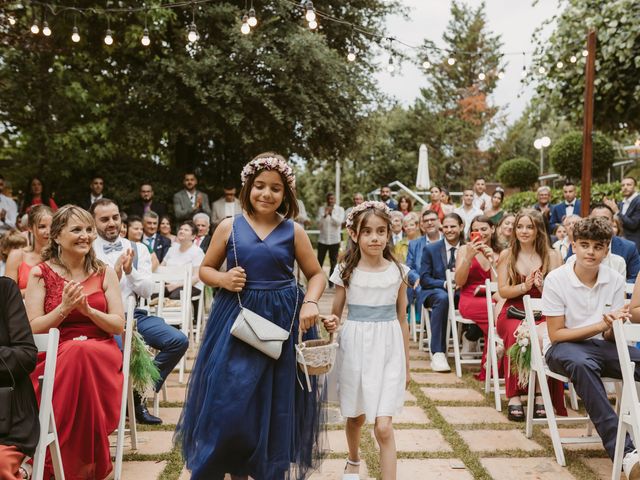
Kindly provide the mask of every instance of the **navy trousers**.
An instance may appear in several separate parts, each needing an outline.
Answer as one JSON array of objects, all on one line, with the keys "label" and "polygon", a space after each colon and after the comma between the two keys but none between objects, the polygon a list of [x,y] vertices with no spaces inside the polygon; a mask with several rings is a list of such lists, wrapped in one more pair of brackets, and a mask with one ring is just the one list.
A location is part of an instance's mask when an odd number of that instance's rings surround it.
[{"label": "navy trousers", "polygon": [[430,344],[430,350],[432,353],[445,352],[446,332],[449,305],[448,300],[448,295],[446,290],[434,289],[429,289],[424,292],[426,298],[424,306],[431,309],[430,316],[431,335]]},{"label": "navy trousers", "polygon": [[[590,339],[579,342],[562,342],[553,344],[546,353],[546,361],[551,370],[566,376],[571,379],[578,394],[584,402],[585,408],[597,431],[609,456],[613,461],[618,423],[618,418],[607,396],[601,377],[621,379],[621,371],[615,343],[596,339]],[[640,381],[640,350],[634,347],[629,347],[631,361],[636,363],[635,377],[636,381]],[[625,454],[635,450],[630,438],[627,434],[624,450]]]}]

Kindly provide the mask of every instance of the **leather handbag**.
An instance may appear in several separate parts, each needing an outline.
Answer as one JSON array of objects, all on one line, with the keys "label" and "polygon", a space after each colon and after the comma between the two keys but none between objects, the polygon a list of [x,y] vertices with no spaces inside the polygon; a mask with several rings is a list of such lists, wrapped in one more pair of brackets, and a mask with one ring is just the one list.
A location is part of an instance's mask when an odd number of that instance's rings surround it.
[{"label": "leather handbag", "polygon": [[[507,310],[507,318],[511,318],[522,321],[526,319],[526,314],[524,310],[519,309],[514,306],[509,306]],[[541,311],[535,309],[533,313],[534,315],[534,320],[537,321],[541,320],[542,315]]]},{"label": "leather handbag", "polygon": [[4,436],[10,433],[12,425],[12,413],[13,395],[16,384],[13,376],[5,361],[0,356],[0,359],[5,366],[12,380],[12,387],[0,387],[0,436]]},{"label": "leather handbag", "polygon": [[[280,357],[283,344],[290,336],[296,316],[299,297],[299,291],[296,287],[296,301],[290,328],[288,331],[242,305],[240,294],[237,294],[240,311],[231,327],[230,333],[235,337],[253,347],[268,356],[276,360]],[[232,237],[235,262],[236,266],[239,266],[237,258],[235,235],[235,220],[232,229]]]}]

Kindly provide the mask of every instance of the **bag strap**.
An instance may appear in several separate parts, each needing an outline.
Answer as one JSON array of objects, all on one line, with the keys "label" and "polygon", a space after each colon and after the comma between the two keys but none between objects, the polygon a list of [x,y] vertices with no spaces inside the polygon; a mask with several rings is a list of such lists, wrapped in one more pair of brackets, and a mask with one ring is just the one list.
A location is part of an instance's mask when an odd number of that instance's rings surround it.
[{"label": "bag strap", "polygon": [[[235,216],[232,222],[232,242],[235,264],[237,268],[239,265],[237,255],[236,245],[235,230]],[[299,299],[299,289],[296,283],[296,300],[290,327],[289,330],[289,334],[291,334],[292,330],[295,320],[298,307]],[[241,300],[240,292],[236,292],[240,308],[243,309],[244,307]],[[296,278],[292,276],[293,280]]]},{"label": "bag strap", "polygon": [[11,378],[12,382],[13,383],[12,388],[15,389],[16,385],[15,379],[12,373],[4,359],[0,356],[0,359],[6,368]]}]

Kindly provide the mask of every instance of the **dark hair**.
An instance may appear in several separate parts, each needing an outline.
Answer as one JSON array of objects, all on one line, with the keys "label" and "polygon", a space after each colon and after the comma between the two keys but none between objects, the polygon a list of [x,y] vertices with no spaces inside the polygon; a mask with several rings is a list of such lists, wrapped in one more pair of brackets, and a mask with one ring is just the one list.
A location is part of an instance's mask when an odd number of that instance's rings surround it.
[{"label": "dark hair", "polygon": [[437,217],[438,217],[438,213],[434,210],[428,209],[422,212],[421,216],[422,220],[423,218],[429,215],[433,215]]},{"label": "dark hair", "polygon": [[50,197],[48,190],[41,178],[37,176],[34,176],[29,179],[24,192],[24,198],[22,207],[21,212],[23,214],[31,207],[33,200],[33,194],[31,190],[31,185],[34,180],[38,180],[42,184],[41,203],[44,205],[49,205]]},{"label": "dark hair", "polygon": [[492,195],[492,197],[497,194],[499,194],[501,198],[501,201],[505,200],[504,199],[504,191],[502,190],[496,189]]},{"label": "dark hair", "polygon": [[574,225],[573,232],[573,238],[574,242],[581,240],[591,240],[609,243],[613,236],[613,230],[609,222],[599,217],[589,217],[581,220]]},{"label": "dark hair", "polygon": [[403,195],[397,199],[398,209],[399,211],[400,205],[403,200],[407,202],[408,206],[408,210],[409,212],[412,211],[413,207],[413,203],[411,199],[407,196]]},{"label": "dark hair", "polygon": [[572,181],[568,180],[564,183],[563,187],[568,186],[575,186],[575,185]]},{"label": "dark hair", "polygon": [[566,231],[566,227],[564,227],[563,223],[558,223],[553,230],[552,234],[553,232],[554,236],[557,232],[559,228],[565,228]]},{"label": "dark hair", "polygon": [[635,178],[630,176],[626,176],[621,180],[624,180],[629,179],[633,181],[634,186],[637,185],[637,182]]},{"label": "dark hair", "polygon": [[477,176],[476,178],[475,176],[474,183],[478,181],[478,180],[482,180],[485,181],[485,178],[482,176]]},{"label": "dark hair", "polygon": [[[384,220],[387,226],[387,242],[382,254],[384,258],[396,264],[403,278],[405,277],[402,268],[392,253],[390,244],[391,230],[391,217],[384,210],[376,208],[368,208],[356,214],[353,219],[353,225],[348,229],[356,233],[357,240],[359,240],[362,227],[366,226],[367,220],[372,216],[376,216]],[[350,279],[361,258],[361,253],[358,244],[349,236],[346,251],[341,260],[342,266],[340,276],[344,284],[345,288],[348,288]]]},{"label": "dark hair", "polygon": [[455,220],[458,224],[460,226],[464,226],[464,222],[461,217],[457,214],[452,212],[453,213],[449,213],[444,216],[443,221],[447,219],[451,219]]},{"label": "dark hair", "polygon": [[[299,213],[299,209],[295,193],[284,176],[280,174],[281,179],[284,186],[284,197],[282,202],[276,211],[288,219],[296,218]],[[250,200],[250,196],[253,185],[257,176],[265,170],[261,169],[253,174],[248,176],[240,192],[239,197],[242,207],[249,216],[253,216],[255,212]],[[265,157],[274,157],[284,162],[288,162],[283,156],[273,152],[265,152],[254,157],[251,161]]]},{"label": "dark hair", "polygon": [[499,253],[498,250],[496,234],[495,225],[491,218],[483,214],[475,217],[471,220],[469,229],[470,234],[474,224],[475,223],[485,223],[494,228],[494,231],[490,238],[490,243],[489,245],[494,252]]},{"label": "dark hair", "polygon": [[95,218],[95,211],[97,207],[104,206],[112,205],[112,204],[119,208],[116,202],[110,199],[106,198],[102,198],[97,200],[90,206],[89,211]]},{"label": "dark hair", "polygon": [[612,217],[616,215],[615,214],[611,208],[607,205],[603,203],[599,202],[591,205],[590,209],[590,213],[594,211],[592,210],[599,209],[605,209],[611,212]]},{"label": "dark hair", "polygon": [[5,178],[1,173],[0,176],[0,180],[3,180],[4,182]]},{"label": "dark hair", "polygon": [[137,215],[132,215],[128,217],[127,221],[128,225],[129,225],[134,222],[138,222],[143,223],[142,221],[142,217],[141,217]]},{"label": "dark hair", "polygon": [[188,175],[193,175],[197,180],[197,176],[195,172],[193,171],[185,171],[183,175],[183,178]]},{"label": "dark hair", "polygon": [[104,177],[102,175],[98,174],[91,176],[91,181],[95,180],[96,179],[100,179],[104,181]]},{"label": "dark hair", "polygon": [[332,192],[327,192],[325,196],[325,199],[328,200],[330,196],[334,196],[336,195]]},{"label": "dark hair", "polygon": [[191,220],[187,220],[182,222],[181,223],[179,227],[179,228],[186,225],[187,226],[189,226],[192,232],[192,235],[196,235],[197,233],[197,228],[194,223]]}]

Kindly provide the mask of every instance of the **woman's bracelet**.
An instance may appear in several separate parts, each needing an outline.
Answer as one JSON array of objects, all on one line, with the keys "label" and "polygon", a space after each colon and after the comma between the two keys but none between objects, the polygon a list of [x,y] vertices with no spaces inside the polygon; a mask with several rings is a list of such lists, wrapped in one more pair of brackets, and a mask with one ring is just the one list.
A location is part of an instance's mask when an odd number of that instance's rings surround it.
[{"label": "woman's bracelet", "polygon": [[315,304],[319,309],[318,303],[317,301],[311,300],[304,300],[302,303],[302,305],[309,304]]},{"label": "woman's bracelet", "polygon": [[58,315],[58,320],[62,321],[67,315],[67,313],[64,313],[61,303],[59,307],[60,307]]}]

